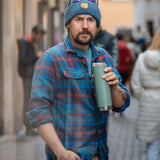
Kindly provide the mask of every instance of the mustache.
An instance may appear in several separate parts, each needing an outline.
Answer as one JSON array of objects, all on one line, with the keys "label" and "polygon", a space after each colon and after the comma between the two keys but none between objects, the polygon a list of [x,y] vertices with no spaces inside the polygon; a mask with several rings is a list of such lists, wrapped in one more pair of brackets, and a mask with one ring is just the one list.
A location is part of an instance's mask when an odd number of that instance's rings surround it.
[{"label": "mustache", "polygon": [[88,34],[92,36],[91,32],[89,31],[81,31],[83,32],[79,32],[78,35],[79,36],[81,34]]}]

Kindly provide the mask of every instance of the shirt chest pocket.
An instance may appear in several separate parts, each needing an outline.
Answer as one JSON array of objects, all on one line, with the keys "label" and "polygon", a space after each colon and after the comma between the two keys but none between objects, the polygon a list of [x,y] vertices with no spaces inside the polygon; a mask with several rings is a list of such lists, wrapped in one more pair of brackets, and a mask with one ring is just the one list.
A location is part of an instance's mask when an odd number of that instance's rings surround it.
[{"label": "shirt chest pocket", "polygon": [[64,69],[63,72],[63,76],[68,79],[83,79],[85,77],[84,72],[84,71],[80,69],[76,69],[66,68],[68,69]]}]

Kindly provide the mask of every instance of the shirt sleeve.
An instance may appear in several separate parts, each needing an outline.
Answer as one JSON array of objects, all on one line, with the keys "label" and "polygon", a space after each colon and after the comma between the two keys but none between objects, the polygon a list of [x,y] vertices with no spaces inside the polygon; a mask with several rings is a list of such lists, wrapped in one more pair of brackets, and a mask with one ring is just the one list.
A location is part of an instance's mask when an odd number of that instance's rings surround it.
[{"label": "shirt sleeve", "polygon": [[29,110],[26,114],[33,128],[34,127],[35,128],[42,124],[47,123],[52,123],[53,120],[51,114],[51,104],[55,103],[54,102],[53,93],[54,93],[55,79],[56,72],[55,72],[53,59],[51,55],[52,54],[46,53],[39,59],[34,68],[34,72],[32,81],[31,98],[30,96]]}]

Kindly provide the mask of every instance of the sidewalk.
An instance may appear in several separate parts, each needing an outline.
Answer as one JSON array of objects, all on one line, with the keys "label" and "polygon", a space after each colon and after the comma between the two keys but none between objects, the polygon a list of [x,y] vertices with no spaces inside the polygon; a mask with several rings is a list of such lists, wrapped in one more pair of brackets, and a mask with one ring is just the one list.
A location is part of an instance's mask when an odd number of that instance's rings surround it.
[{"label": "sidewalk", "polygon": [[40,137],[41,136],[28,136],[24,138],[24,139],[20,141],[16,141],[16,139],[13,135],[13,137],[5,137],[5,140],[4,137],[0,137],[0,160],[45,160],[44,143]]},{"label": "sidewalk", "polygon": [[[123,114],[123,116],[117,116],[117,112],[115,115],[110,115],[109,122],[108,144],[110,149],[110,160],[146,160],[145,153],[145,146],[138,141],[135,137],[135,123],[137,115],[138,109],[138,103],[135,98],[132,97],[131,101],[131,105]],[[21,141],[16,141],[15,137],[10,137],[10,138],[3,136],[5,137],[0,137],[0,160],[46,160],[44,149],[44,143],[42,139],[38,136],[28,137]]]}]

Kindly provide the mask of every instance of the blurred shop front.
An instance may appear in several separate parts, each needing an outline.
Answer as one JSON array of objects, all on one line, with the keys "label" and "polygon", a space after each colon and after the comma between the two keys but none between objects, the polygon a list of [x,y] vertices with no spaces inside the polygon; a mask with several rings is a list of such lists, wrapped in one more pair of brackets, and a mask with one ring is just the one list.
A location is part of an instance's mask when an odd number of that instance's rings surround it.
[{"label": "blurred shop front", "polygon": [[43,41],[39,45],[40,49],[45,50],[50,47],[58,43],[63,40],[64,36],[64,27],[63,23],[64,12],[66,4],[65,0],[0,0],[0,135],[3,134],[12,135],[21,130],[23,123],[22,115],[23,103],[23,94],[22,81],[18,74],[17,69],[18,50],[17,49],[17,39],[21,37],[25,34],[30,34],[33,26],[40,23],[47,32],[47,33],[44,37]]},{"label": "blurred shop front", "polygon": [[63,24],[64,24],[63,20],[64,16],[64,12],[66,4],[64,0],[43,0],[38,3],[38,23],[42,25],[47,31],[48,34],[46,35],[49,37],[45,37],[44,42],[44,50],[47,48],[52,46],[55,45],[63,40],[64,36],[64,29]]}]

